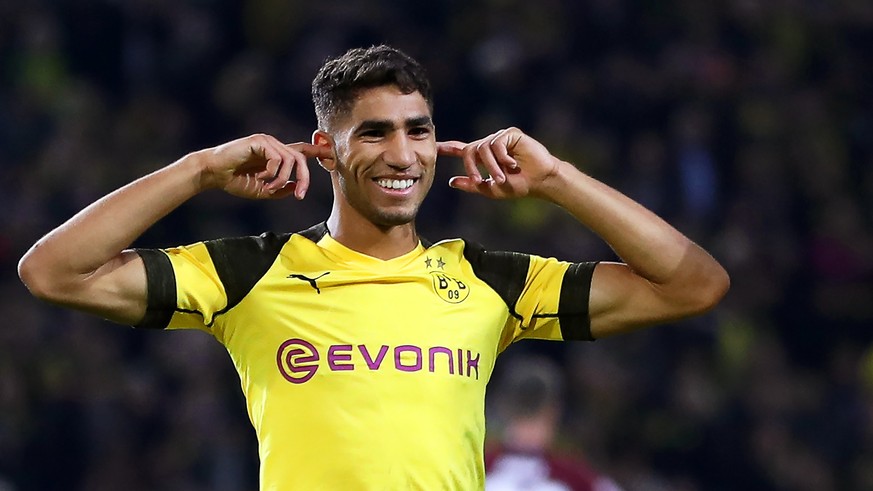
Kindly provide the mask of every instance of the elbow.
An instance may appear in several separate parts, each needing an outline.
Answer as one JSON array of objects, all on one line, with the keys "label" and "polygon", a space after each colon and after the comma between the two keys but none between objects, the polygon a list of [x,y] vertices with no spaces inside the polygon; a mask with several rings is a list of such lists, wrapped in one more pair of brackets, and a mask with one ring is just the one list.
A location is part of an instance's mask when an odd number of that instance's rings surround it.
[{"label": "elbow", "polygon": [[19,261],[17,269],[19,278],[31,294],[38,298],[44,299],[48,295],[46,282],[43,275],[40,274],[40,268],[37,260],[33,256],[33,249],[30,249]]},{"label": "elbow", "polygon": [[694,306],[694,314],[702,314],[711,310],[719,304],[725,296],[730,288],[730,277],[727,271],[717,262],[713,261],[713,264],[701,276],[700,280],[694,288]]},{"label": "elbow", "polygon": [[27,252],[20,260],[17,267],[19,278],[33,296],[41,300],[52,302],[57,302],[61,296],[59,286],[56,280],[56,275],[52,275],[50,270],[39,257],[35,247]]}]

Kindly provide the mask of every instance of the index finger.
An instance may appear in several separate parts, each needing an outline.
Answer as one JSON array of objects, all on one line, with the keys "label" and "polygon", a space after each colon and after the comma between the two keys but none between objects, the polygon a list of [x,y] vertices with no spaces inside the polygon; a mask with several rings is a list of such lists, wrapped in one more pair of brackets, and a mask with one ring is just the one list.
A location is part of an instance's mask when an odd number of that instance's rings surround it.
[{"label": "index finger", "polygon": [[465,148],[468,144],[463,142],[457,141],[448,141],[444,142],[437,142],[437,149],[438,155],[442,156],[459,157],[463,157],[463,152]]},{"label": "index finger", "polygon": [[316,145],[309,143],[300,142],[296,143],[287,144],[284,146],[301,153],[308,158],[314,158],[327,159],[333,157],[333,150],[329,147]]}]

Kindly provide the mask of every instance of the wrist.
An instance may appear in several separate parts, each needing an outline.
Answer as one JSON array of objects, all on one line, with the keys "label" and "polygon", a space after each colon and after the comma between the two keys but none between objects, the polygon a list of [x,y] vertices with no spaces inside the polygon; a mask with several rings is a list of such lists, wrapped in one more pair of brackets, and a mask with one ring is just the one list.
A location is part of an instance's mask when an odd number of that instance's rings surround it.
[{"label": "wrist", "polygon": [[217,178],[214,172],[208,165],[208,157],[205,150],[200,150],[188,154],[177,161],[174,165],[184,170],[184,172],[190,176],[198,192],[213,189],[219,186]]},{"label": "wrist", "polygon": [[572,164],[554,157],[555,162],[550,173],[541,180],[539,185],[531,192],[533,196],[561,205],[561,197],[566,194],[567,185],[571,178],[570,174],[581,172]]}]

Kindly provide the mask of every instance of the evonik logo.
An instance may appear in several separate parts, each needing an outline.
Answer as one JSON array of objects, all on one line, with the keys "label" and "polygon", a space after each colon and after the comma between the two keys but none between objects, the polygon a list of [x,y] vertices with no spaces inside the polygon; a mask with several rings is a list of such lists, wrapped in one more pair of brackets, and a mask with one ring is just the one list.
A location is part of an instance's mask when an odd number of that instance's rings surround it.
[{"label": "evonik logo", "polygon": [[474,377],[478,381],[480,353],[460,348],[451,348],[440,346],[424,348],[415,345],[379,346],[340,344],[331,345],[321,352],[311,343],[302,339],[294,338],[284,341],[278,348],[276,358],[279,371],[286,380],[295,384],[301,384],[310,380],[319,369],[334,372],[362,370],[376,371],[381,370],[393,370],[411,373],[425,371],[432,373],[440,372],[461,377]]}]

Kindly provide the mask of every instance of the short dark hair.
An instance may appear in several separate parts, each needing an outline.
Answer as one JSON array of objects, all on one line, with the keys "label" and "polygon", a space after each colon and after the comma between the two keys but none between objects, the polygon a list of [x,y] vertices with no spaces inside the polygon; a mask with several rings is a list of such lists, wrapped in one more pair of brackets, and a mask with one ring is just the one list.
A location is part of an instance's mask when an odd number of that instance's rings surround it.
[{"label": "short dark hair", "polygon": [[319,70],[312,83],[312,96],[319,127],[326,130],[334,122],[336,117],[351,110],[355,99],[362,90],[390,85],[397,86],[404,95],[418,91],[427,102],[429,109],[433,110],[431,86],[424,69],[418,62],[398,49],[384,45],[365,48],[355,48],[338,57],[326,60]]},{"label": "short dark hair", "polygon": [[520,355],[508,360],[496,387],[496,406],[499,416],[508,420],[534,417],[549,407],[561,408],[563,392],[563,374],[557,364],[545,356],[529,355]]}]

